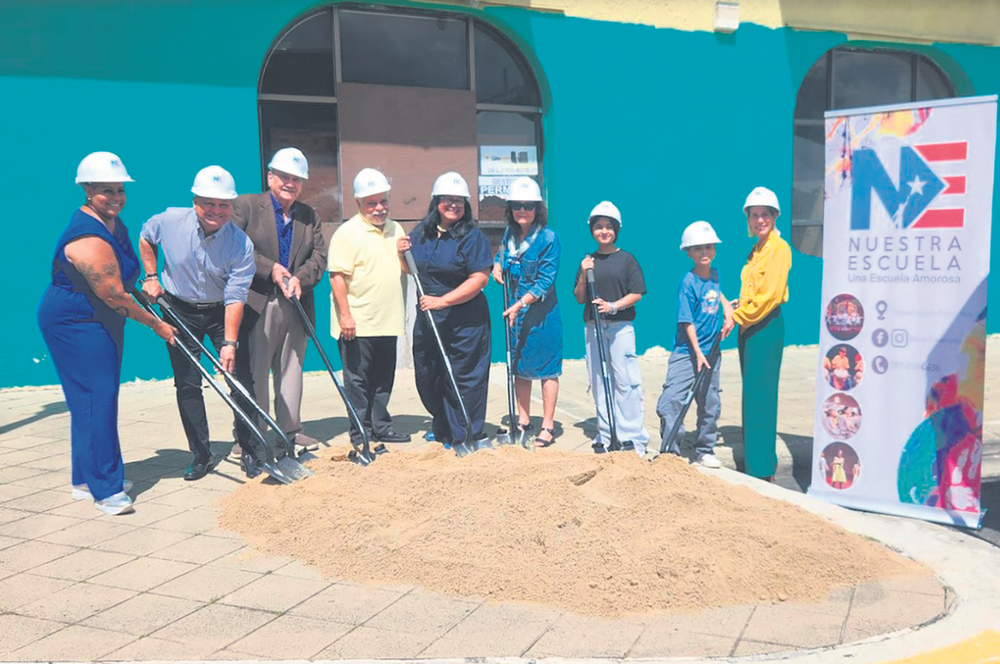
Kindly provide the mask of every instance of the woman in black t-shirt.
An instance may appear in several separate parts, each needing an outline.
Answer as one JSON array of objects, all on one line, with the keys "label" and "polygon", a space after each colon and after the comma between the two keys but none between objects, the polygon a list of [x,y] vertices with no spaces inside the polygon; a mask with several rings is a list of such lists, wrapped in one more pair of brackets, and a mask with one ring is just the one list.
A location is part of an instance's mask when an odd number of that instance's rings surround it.
[{"label": "woman in black t-shirt", "polygon": [[596,331],[591,304],[586,301],[586,270],[593,269],[595,278],[596,304],[600,313],[614,403],[617,437],[622,443],[631,442],[639,456],[645,455],[649,435],[644,426],[643,390],[636,352],[634,331],[635,305],[646,291],[642,270],[633,255],[618,248],[616,242],[622,225],[620,212],[612,203],[605,201],[594,207],[589,219],[590,230],[598,245],[597,251],[582,258],[573,293],[579,303],[583,304],[586,340],[586,357],[591,388],[597,410],[598,434],[593,446],[596,452],[605,452],[610,442],[610,429],[599,360]]}]

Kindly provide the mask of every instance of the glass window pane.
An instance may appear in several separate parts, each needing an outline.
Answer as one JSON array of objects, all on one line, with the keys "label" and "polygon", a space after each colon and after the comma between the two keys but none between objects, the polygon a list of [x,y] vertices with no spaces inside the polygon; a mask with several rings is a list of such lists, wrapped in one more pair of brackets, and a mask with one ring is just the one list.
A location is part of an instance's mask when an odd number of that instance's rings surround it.
[{"label": "glass window pane", "polygon": [[540,134],[539,114],[486,111],[478,111],[477,116],[478,139],[480,148],[479,187],[479,220],[485,222],[503,222],[506,193],[511,181],[522,174],[529,175],[541,184],[541,149],[538,138]]},{"label": "glass window pane", "polygon": [[342,11],[340,17],[342,73],[344,82],[454,89],[469,89],[468,72],[468,42],[465,21],[445,18]]},{"label": "glass window pane", "polygon": [[794,130],[793,157],[793,184],[792,215],[794,221],[822,221],[824,200],[825,136],[825,128],[822,123],[812,124],[804,124],[796,123]]},{"label": "glass window pane", "polygon": [[904,52],[835,50],[833,54],[833,74],[834,78],[832,108],[840,109],[909,102],[911,98],[912,55]]},{"label": "glass window pane", "polygon": [[[278,102],[260,102],[262,142],[265,168],[274,152],[283,147],[294,146],[302,150],[309,163],[309,178],[305,185],[301,200],[314,208],[322,222],[342,222],[338,159],[338,116],[336,104],[321,104]],[[324,232],[329,233],[331,227],[325,227]]]},{"label": "glass window pane", "polygon": [[939,68],[922,55],[918,57],[916,100],[924,100],[954,97],[955,93],[950,81]]},{"label": "glass window pane", "polygon": [[297,25],[282,38],[267,61],[261,84],[261,93],[329,96],[334,96],[334,64],[331,13],[325,10]]},{"label": "glass window pane", "polygon": [[822,257],[823,253],[823,226],[819,225],[808,226],[802,225],[793,225],[792,230],[792,240],[793,244],[801,253],[814,256]]},{"label": "glass window pane", "polygon": [[478,102],[514,105],[539,106],[540,100],[534,79],[523,60],[512,52],[508,46],[490,30],[477,24],[475,30],[476,94]]},{"label": "glass window pane", "polygon": [[824,113],[827,109],[827,90],[828,78],[827,55],[824,55],[812,66],[799,89],[795,110],[795,119],[803,118],[822,119]]}]

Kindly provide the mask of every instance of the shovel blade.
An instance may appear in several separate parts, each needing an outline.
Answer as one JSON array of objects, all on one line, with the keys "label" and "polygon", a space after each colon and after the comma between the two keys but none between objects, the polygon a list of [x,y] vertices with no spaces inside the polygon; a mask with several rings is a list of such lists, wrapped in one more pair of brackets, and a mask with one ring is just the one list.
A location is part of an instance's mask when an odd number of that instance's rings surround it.
[{"label": "shovel blade", "polygon": [[261,466],[268,474],[272,478],[285,485],[293,483],[295,480],[282,471],[278,466],[278,465],[269,461],[261,462]]},{"label": "shovel blade", "polygon": [[309,451],[300,451],[297,458],[300,463],[305,463],[313,460],[318,459],[318,456]]},{"label": "shovel blade", "polygon": [[511,437],[507,430],[502,428],[498,428],[496,432],[495,441],[497,446],[509,445],[513,444]]},{"label": "shovel blade", "polygon": [[286,456],[277,461],[277,466],[279,470],[293,481],[298,481],[306,478],[315,476],[315,472],[303,465],[298,461],[288,456]]},{"label": "shovel blade", "polygon": [[519,435],[518,444],[522,447],[527,450],[533,450],[533,446],[531,443],[531,439],[530,435],[528,431],[522,430]]}]

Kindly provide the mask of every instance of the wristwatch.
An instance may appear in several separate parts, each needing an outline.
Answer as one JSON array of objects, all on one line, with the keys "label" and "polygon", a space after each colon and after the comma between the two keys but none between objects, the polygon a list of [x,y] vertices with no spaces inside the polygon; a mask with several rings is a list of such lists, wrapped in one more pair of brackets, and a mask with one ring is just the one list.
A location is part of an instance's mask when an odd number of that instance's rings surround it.
[{"label": "wristwatch", "polygon": [[234,350],[238,349],[239,345],[239,341],[228,340],[224,340],[221,345],[221,346],[225,347],[226,346],[230,346],[234,347]]}]

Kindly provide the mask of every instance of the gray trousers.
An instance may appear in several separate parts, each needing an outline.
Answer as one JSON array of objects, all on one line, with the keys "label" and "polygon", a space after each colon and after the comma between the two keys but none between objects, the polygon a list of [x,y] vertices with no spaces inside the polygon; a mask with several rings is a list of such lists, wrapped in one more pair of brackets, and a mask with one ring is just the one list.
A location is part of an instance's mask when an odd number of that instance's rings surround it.
[{"label": "gray trousers", "polygon": [[250,361],[257,403],[264,410],[269,410],[270,392],[269,373],[273,371],[274,393],[274,418],[285,434],[293,435],[302,429],[300,414],[303,379],[303,364],[308,338],[300,317],[292,302],[280,294],[273,294],[268,299],[257,322],[250,333]]},{"label": "gray trousers", "polygon": [[[661,441],[668,435],[680,413],[684,399],[695,382],[695,359],[693,355],[674,352],[669,356],[666,379],[656,409],[660,422]],[[694,395],[697,406],[697,437],[695,448],[697,457],[708,454],[714,454],[714,449],[718,436],[718,421],[721,411],[720,389],[721,355],[712,368],[711,380],[703,382],[702,388]],[[668,452],[680,454],[680,443],[685,433],[683,421],[677,434],[668,448]]]},{"label": "gray trousers", "polygon": [[[602,327],[613,395],[617,437],[620,442],[633,441],[637,455],[644,456],[649,438],[644,425],[644,394],[635,346],[635,334],[632,322],[605,322]],[[591,390],[597,411],[598,433],[596,443],[607,447],[610,442],[610,430],[599,358],[596,333],[593,321],[585,325],[586,345],[586,359]]]}]

